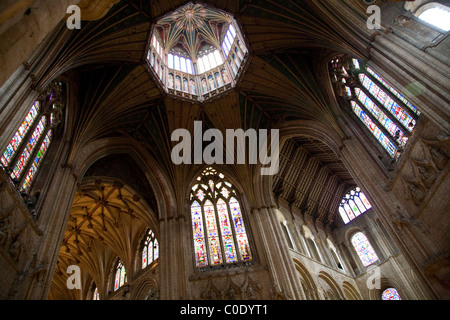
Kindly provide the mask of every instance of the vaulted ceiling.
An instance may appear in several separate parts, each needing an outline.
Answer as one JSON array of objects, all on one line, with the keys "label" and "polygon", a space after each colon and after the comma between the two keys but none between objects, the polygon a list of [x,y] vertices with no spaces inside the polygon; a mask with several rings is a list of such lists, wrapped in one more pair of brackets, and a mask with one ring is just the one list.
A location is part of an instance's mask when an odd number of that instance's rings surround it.
[{"label": "vaulted ceiling", "polygon": [[[223,132],[227,129],[271,128],[290,120],[310,120],[326,126],[335,134],[343,136],[337,120],[340,111],[332,104],[333,95],[328,78],[327,62],[335,52],[348,51],[348,45],[339,33],[332,28],[308,6],[309,1],[291,0],[218,0],[206,1],[207,5],[226,11],[235,17],[249,46],[250,54],[249,64],[236,88],[212,101],[201,104],[197,104],[168,97],[151,76],[145,59],[153,23],[190,1],[176,0],[122,0],[113,6],[106,16],[96,21],[83,21],[81,30],[68,30],[63,23],[55,34],[62,44],[56,52],[41,80],[42,84],[54,77],[62,74],[74,80],[77,85],[79,100],[74,114],[76,118],[71,144],[70,162],[85,145],[99,139],[109,137],[126,137],[145,147],[151,156],[158,161],[162,171],[172,181],[175,194],[185,187],[192,171],[191,166],[177,167],[171,162],[171,131],[180,128],[192,130],[194,120],[203,120],[204,126],[218,128]],[[353,184],[343,165],[334,160],[335,154],[322,143],[319,147],[325,163],[344,183]],[[249,167],[236,165],[229,169],[240,177],[244,189],[252,202],[252,172]],[[316,142],[299,139],[295,143],[308,145],[314,154],[318,152],[313,146]]]},{"label": "vaulted ceiling", "polygon": [[[39,82],[44,83],[61,74],[71,81],[77,94],[77,101],[70,112],[74,128],[71,133],[69,163],[75,160],[85,146],[100,139],[120,137],[145,149],[171,183],[172,194],[180,198],[184,196],[197,167],[188,165],[176,166],[171,162],[171,134],[175,129],[184,128],[192,132],[195,119],[203,121],[204,128],[217,128],[223,132],[227,129],[274,128],[289,121],[306,120],[326,126],[333,134],[343,136],[337,120],[340,111],[332,106],[333,93],[329,84],[327,63],[335,52],[348,52],[348,43],[308,6],[308,1],[292,0],[212,0],[205,3],[232,14],[239,24],[250,50],[250,62],[236,88],[213,100],[200,104],[168,97],[153,78],[145,59],[152,28],[156,20],[190,2],[178,0],[122,0],[113,6],[106,16],[96,21],[83,21],[81,30],[68,30],[63,23],[54,35],[58,47],[51,52],[52,58]],[[158,211],[158,195],[146,178],[149,174],[127,155],[114,153],[98,160],[85,172],[83,181],[76,195],[61,249],[54,285],[64,290],[63,276],[68,265],[80,262],[87,267],[92,275],[103,275],[113,264],[118,254],[127,266],[133,258],[126,256],[137,244],[144,229],[166,214]],[[317,139],[299,136],[286,141],[280,155],[280,170],[273,180],[272,192],[278,197],[297,207],[325,226],[333,228],[340,224],[336,216],[339,199],[355,183],[343,164],[331,148]],[[254,198],[253,170],[250,165],[229,165],[227,174],[233,173],[252,206]],[[178,211],[184,212],[184,201],[180,200]],[[104,257],[109,265],[102,265],[100,257]],[[95,278],[95,282],[102,283],[107,279]]]}]

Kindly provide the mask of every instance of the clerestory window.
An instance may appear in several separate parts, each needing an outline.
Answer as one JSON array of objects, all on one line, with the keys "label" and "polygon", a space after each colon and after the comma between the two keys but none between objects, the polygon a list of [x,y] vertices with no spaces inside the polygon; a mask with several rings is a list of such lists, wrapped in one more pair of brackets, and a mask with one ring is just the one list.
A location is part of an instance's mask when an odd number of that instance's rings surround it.
[{"label": "clerestory window", "polygon": [[155,235],[152,230],[148,230],[142,242],[141,251],[142,265],[142,269],[144,269],[148,266],[152,265],[159,257],[159,243]]},{"label": "clerestory window", "polygon": [[359,187],[355,187],[345,195],[341,201],[340,205],[338,210],[343,221],[346,225],[348,223],[368,210],[372,207],[370,203],[364,194]]},{"label": "clerestory window", "polygon": [[450,7],[434,2],[433,3],[429,3],[420,8],[416,14],[419,19],[445,32],[450,31]]},{"label": "clerestory window", "polygon": [[122,261],[120,260],[118,260],[117,265],[116,263],[114,282],[114,291],[116,291],[125,284],[127,280],[126,271]]},{"label": "clerestory window", "polygon": [[62,124],[63,112],[65,105],[65,94],[66,86],[63,82],[55,81],[43,92],[45,92],[31,107],[27,115],[12,138],[3,153],[0,159],[0,165],[4,167],[9,174],[11,179],[18,187],[22,192],[29,193],[31,187],[41,166],[49,148],[53,138],[55,129]]},{"label": "clerestory window", "polygon": [[407,100],[402,94],[389,84],[371,68],[366,66],[362,62],[357,59],[349,59],[342,56],[331,61],[332,77],[335,84],[337,94],[349,101],[349,105],[354,114],[358,117],[367,130],[377,141],[394,161],[398,159],[402,153],[416,125],[420,115],[420,111]]},{"label": "clerestory window", "polygon": [[364,267],[365,266],[366,267],[378,261],[379,261],[379,259],[375,251],[366,236],[361,232],[357,232],[352,236],[351,241],[351,242],[359,257]]}]

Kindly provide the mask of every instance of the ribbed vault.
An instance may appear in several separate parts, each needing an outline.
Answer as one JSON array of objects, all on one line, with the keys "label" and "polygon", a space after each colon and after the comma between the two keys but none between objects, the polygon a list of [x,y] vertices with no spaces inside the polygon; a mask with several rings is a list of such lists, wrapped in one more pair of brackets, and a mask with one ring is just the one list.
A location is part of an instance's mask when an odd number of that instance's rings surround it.
[{"label": "ribbed vault", "polygon": [[[235,1],[221,0],[205,1],[206,6],[229,12],[236,19],[249,46],[250,54],[249,63],[237,86],[232,91],[204,103],[195,103],[181,100],[168,96],[157,81],[152,78],[146,56],[153,23],[175,10],[189,3],[189,1],[165,0],[122,0],[113,6],[102,19],[95,21],[83,21],[81,30],[69,31],[62,23],[55,35],[61,47],[55,52],[46,70],[43,66],[42,73],[47,75],[38,79],[37,83],[44,83],[61,74],[76,83],[79,100],[73,114],[77,117],[70,141],[70,154],[67,160],[68,164],[74,163],[83,148],[99,139],[123,137],[129,139],[131,145],[138,145],[145,148],[154,159],[172,185],[171,193],[182,200],[193,172],[199,169],[196,165],[175,166],[171,160],[171,150],[176,143],[171,141],[171,134],[175,129],[184,128],[193,133],[194,120],[202,120],[204,128],[217,128],[224,133],[226,129],[271,129],[293,121],[308,120],[330,130],[334,136],[344,138],[338,122],[339,113],[330,97],[331,84],[324,70],[330,52],[347,51],[345,41],[316,14],[306,1]],[[255,196],[255,182],[259,171],[250,165],[229,165],[228,170],[240,183],[251,204]],[[342,174],[342,182],[349,179],[340,167],[327,164],[338,177]],[[184,212],[182,201],[178,201],[180,212]],[[327,214],[322,213],[320,219],[327,221]]]},{"label": "ribbed vault", "polygon": [[135,253],[146,230],[150,228],[158,235],[156,214],[137,192],[117,178],[101,177],[87,177],[80,186],[75,196],[60,252],[53,282],[55,287],[54,294],[60,289],[63,293],[67,277],[66,268],[71,265],[79,265],[88,272],[87,278],[92,280],[103,288],[108,281],[107,277],[112,275],[112,269],[118,257],[122,260],[127,270],[134,270]]}]

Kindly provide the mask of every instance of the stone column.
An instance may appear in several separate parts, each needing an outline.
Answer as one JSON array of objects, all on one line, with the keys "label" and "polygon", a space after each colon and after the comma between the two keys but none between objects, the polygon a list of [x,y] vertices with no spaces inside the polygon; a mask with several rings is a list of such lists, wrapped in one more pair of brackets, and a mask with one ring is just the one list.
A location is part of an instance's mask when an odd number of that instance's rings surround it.
[{"label": "stone column", "polygon": [[50,288],[61,245],[64,235],[77,186],[76,180],[68,167],[63,168],[59,168],[55,174],[53,184],[50,189],[42,206],[37,224],[43,232],[42,236],[33,244],[33,252],[35,252],[33,259],[26,269],[21,272],[21,280],[16,282],[16,289],[17,293],[14,299],[21,299],[42,300],[46,299]]},{"label": "stone column", "polygon": [[185,225],[186,221],[184,216],[180,216],[176,218],[168,218],[160,220],[160,233],[161,237],[160,246],[160,299],[169,300],[191,299],[188,295],[188,279],[187,270],[189,270],[187,263],[191,260],[186,257],[186,245],[191,244],[186,240],[185,231]]},{"label": "stone column", "polygon": [[264,250],[265,259],[272,277],[273,287],[274,285],[275,295],[283,296],[289,299],[303,299],[301,284],[292,260],[287,243],[284,238],[282,227],[277,218],[277,208],[273,207],[263,207],[254,210],[253,214],[262,240],[264,241]]}]

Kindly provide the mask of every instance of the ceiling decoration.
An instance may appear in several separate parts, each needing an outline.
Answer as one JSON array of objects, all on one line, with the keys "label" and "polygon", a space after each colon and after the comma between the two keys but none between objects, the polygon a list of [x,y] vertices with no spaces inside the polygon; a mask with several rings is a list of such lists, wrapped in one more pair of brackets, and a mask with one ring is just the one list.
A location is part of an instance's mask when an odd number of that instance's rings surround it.
[{"label": "ceiling decoration", "polygon": [[111,8],[116,4],[120,2],[120,0],[83,0],[77,5],[80,7],[83,20],[93,21],[94,20],[98,20],[104,17]]},{"label": "ceiling decoration", "polygon": [[[217,128],[222,131],[233,128],[254,129],[272,128],[291,120],[305,120],[317,122],[333,131],[333,136],[343,136],[338,121],[338,111],[334,109],[328,91],[329,81],[326,68],[330,52],[348,51],[347,43],[339,33],[331,29],[313,10],[308,1],[210,0],[201,5],[179,0],[122,0],[113,6],[101,20],[84,22],[81,30],[68,31],[63,24],[57,34],[60,48],[51,52],[52,56],[36,73],[39,82],[44,83],[61,74],[73,79],[78,85],[78,105],[73,113],[75,126],[71,140],[71,153],[67,161],[72,164],[81,148],[97,140],[112,137],[126,137],[131,143],[145,148],[171,183],[176,196],[182,198],[195,165],[175,166],[171,160],[171,150],[176,143],[171,141],[171,134],[175,129],[186,128],[192,133],[195,119],[203,121],[205,128]],[[194,54],[203,45],[221,46],[221,38],[230,21],[235,21],[240,28],[249,50],[248,64],[236,87],[210,101],[200,102],[178,100],[169,95],[152,76],[146,57],[154,26],[159,32],[167,50],[181,44],[186,54]],[[243,190],[249,197],[253,197],[253,173],[251,165],[230,165],[226,169],[240,177]],[[351,182],[339,163],[323,158],[325,165],[344,185]],[[310,142],[301,140],[302,145]]]},{"label": "ceiling decoration", "polygon": [[325,227],[333,228],[342,224],[342,220],[336,219],[338,207],[345,192],[351,187],[356,185],[353,179],[341,161],[325,143],[309,138],[294,138],[287,141],[284,145],[280,153],[280,169],[274,180],[273,187],[273,191],[276,197],[284,200],[290,205],[300,209],[301,213],[314,221],[318,221]]},{"label": "ceiling decoration", "polygon": [[217,10],[211,9],[201,4],[188,4],[169,15],[159,20],[155,26],[155,30],[163,40],[163,46],[167,53],[176,46],[182,47],[188,54],[192,61],[196,59],[198,53],[205,44],[209,44],[218,49],[221,49],[221,35],[223,38],[222,30],[226,31],[229,24],[232,18],[221,11]]}]

